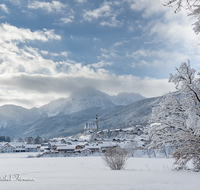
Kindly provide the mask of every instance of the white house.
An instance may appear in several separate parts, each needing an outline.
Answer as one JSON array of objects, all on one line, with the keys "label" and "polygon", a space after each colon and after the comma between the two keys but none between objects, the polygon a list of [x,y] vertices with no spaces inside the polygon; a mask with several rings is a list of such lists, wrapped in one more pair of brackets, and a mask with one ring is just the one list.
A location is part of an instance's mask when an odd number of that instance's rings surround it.
[{"label": "white house", "polygon": [[15,151],[15,147],[11,145],[7,142],[4,142],[0,144],[1,152],[2,153],[11,153]]}]

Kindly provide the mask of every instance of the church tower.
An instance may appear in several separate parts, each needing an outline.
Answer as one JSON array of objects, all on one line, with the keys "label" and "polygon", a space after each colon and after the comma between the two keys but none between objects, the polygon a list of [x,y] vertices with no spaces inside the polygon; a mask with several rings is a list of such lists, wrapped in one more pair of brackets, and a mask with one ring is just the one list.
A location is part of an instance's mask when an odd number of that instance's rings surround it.
[{"label": "church tower", "polygon": [[98,117],[96,113],[96,117],[95,122],[97,129],[97,133],[98,131]]}]

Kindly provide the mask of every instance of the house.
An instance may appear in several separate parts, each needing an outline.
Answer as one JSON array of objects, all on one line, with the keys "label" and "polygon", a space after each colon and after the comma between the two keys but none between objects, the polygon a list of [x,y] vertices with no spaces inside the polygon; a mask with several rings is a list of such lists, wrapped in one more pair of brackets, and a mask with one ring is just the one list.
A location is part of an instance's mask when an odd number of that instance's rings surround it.
[{"label": "house", "polygon": [[14,147],[15,147],[14,153],[15,152],[25,152],[25,147],[26,143],[22,142],[12,142],[8,144],[12,145]]},{"label": "house", "polygon": [[29,144],[25,145],[25,152],[38,152],[40,149],[41,145],[34,144],[36,145],[32,144]]},{"label": "house", "polygon": [[78,149],[82,149],[86,146],[84,145],[78,145],[75,147],[76,151]]},{"label": "house", "polygon": [[117,147],[118,145],[116,143],[104,142],[104,143],[100,145],[102,153],[103,152],[105,152],[107,148],[113,147]]},{"label": "house", "polygon": [[58,152],[70,153],[74,153],[76,148],[76,145],[66,145],[68,146],[64,145],[66,146],[57,146],[55,150],[60,151]]},{"label": "house", "polygon": [[90,150],[92,154],[93,153],[96,152],[100,152],[100,147],[98,146],[87,146],[86,148]]},{"label": "house", "polygon": [[90,154],[91,152],[91,150],[87,148],[85,148],[79,151],[83,154]]},{"label": "house", "polygon": [[6,142],[4,142],[0,144],[1,152],[2,153],[13,153],[15,149],[15,147]]}]

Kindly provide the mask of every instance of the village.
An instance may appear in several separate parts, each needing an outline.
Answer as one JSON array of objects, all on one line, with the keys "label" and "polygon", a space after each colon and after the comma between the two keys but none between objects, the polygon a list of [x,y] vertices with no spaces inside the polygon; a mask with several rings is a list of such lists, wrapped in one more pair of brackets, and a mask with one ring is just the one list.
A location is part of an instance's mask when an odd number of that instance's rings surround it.
[{"label": "village", "polygon": [[116,147],[127,148],[131,152],[138,150],[146,151],[145,147],[148,142],[148,136],[143,131],[145,128],[139,125],[128,128],[120,129],[115,129],[111,130],[107,129],[101,131],[97,131],[97,128],[95,129],[98,125],[94,124],[90,124],[86,123],[84,129],[84,134],[79,134],[74,136],[66,137],[55,138],[47,140],[43,138],[38,135],[35,139],[31,137],[24,140],[21,138],[13,142],[0,142],[0,153],[35,152],[39,152],[38,157],[45,156],[56,156],[60,155],[65,156],[84,155],[82,156],[97,154],[103,154],[108,147]]}]

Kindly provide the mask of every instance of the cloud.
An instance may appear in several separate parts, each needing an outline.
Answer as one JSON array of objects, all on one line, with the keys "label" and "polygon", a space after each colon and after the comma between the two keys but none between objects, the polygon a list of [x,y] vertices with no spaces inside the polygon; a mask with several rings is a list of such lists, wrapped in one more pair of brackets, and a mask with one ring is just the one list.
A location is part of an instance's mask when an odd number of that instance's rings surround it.
[{"label": "cloud", "polygon": [[101,39],[99,38],[93,38],[93,41],[101,41]]},{"label": "cloud", "polygon": [[48,2],[45,2],[35,1],[33,2],[29,2],[28,7],[30,9],[42,9],[50,13],[51,12],[62,13],[64,12],[63,8],[64,9],[69,5],[65,4],[60,3],[62,2],[56,1],[52,1],[52,3]]},{"label": "cloud", "polygon": [[125,44],[125,43],[129,43],[129,41],[127,40],[123,40],[121,41],[115,42],[111,47],[107,48],[108,49],[102,48],[100,49],[102,53],[101,54],[101,55],[96,57],[99,59],[107,59],[121,57],[119,54],[124,54],[125,56],[125,52],[124,51],[120,49],[121,50],[117,50],[118,46],[121,46]]},{"label": "cloud", "polygon": [[[100,69],[95,72],[90,68],[79,64],[77,65],[71,65],[71,72],[67,74],[62,73],[62,74],[56,76],[34,75],[30,76],[25,74],[17,74],[10,77],[0,76],[0,84],[1,88],[8,88],[12,89],[12,96],[9,97],[14,99],[27,96],[26,101],[33,99],[32,95],[36,94],[39,102],[36,106],[41,106],[48,101],[54,99],[62,96],[65,97],[72,91],[78,88],[83,87],[90,86],[112,95],[117,94],[121,92],[137,92],[147,97],[153,97],[161,95],[171,91],[175,90],[173,85],[169,84],[167,79],[155,79],[147,77],[142,80],[137,77],[130,75],[123,75],[117,76],[113,74],[108,73]],[[34,102],[31,104],[26,104],[26,107],[31,107],[36,103]],[[46,95],[46,100],[40,100],[40,98],[44,98]],[[9,93],[5,90],[5,93],[10,94]]]},{"label": "cloud", "polygon": [[113,62],[109,62],[101,61],[100,62],[94,63],[89,66],[91,66],[95,68],[101,68],[105,66],[110,66],[114,63]]},{"label": "cloud", "polygon": [[10,11],[6,5],[4,4],[0,4],[0,9],[4,11],[5,13],[9,14],[10,12]]},{"label": "cloud", "polygon": [[[8,102],[13,104],[22,105],[28,108],[35,106],[40,106],[54,99],[67,96],[70,92],[79,87],[90,86],[111,94],[115,94],[126,91],[127,92],[138,92],[147,97],[159,95],[174,89],[167,82],[167,80],[154,79],[150,78],[141,79],[132,75],[121,75],[117,76],[105,68],[114,64],[110,61],[99,61],[99,62],[87,65],[73,61],[68,59],[69,52],[54,53],[36,48],[31,47],[27,45],[27,41],[34,41],[45,42],[51,40],[59,40],[62,38],[55,34],[53,30],[31,31],[29,29],[19,28],[6,23],[0,25],[0,31],[2,35],[0,37],[0,87],[0,95],[1,105],[2,105]],[[105,56],[117,56],[118,51],[116,49],[129,41],[122,40],[115,43],[108,49],[100,49]],[[66,61],[54,61],[45,57],[49,56],[67,56]],[[139,59],[141,54],[135,53],[134,56],[138,56]]]},{"label": "cloud", "polygon": [[2,19],[6,18],[6,16],[0,16],[0,19]]},{"label": "cloud", "polygon": [[[156,37],[162,39],[164,42],[164,40],[169,43],[169,42],[172,44],[180,43],[184,45],[184,46],[189,45],[191,46],[192,45],[196,44],[198,41],[198,37],[194,32],[191,27],[186,20],[184,23],[177,20],[178,21],[171,20],[173,21],[170,21],[163,23],[159,21],[154,23],[151,27],[150,30],[150,35],[155,35],[156,33]],[[186,16],[185,19],[188,19]]]},{"label": "cloud", "polygon": [[114,43],[112,47],[115,47],[123,45],[124,43],[128,43],[130,41],[125,40],[118,42]]},{"label": "cloud", "polygon": [[92,10],[94,11],[88,10],[90,11],[85,11],[85,14],[84,12],[83,17],[85,20],[92,21],[92,19],[96,19],[100,17],[107,17],[111,16],[112,12],[110,4],[111,6],[111,3],[109,2],[104,2],[102,6],[99,8]]},{"label": "cloud", "polygon": [[117,27],[121,27],[123,25],[123,21],[118,21],[116,18],[116,16],[112,16],[114,17],[111,17],[109,21],[101,21],[100,25],[101,24],[103,26]]},{"label": "cloud", "polygon": [[21,4],[21,0],[9,0],[10,2],[16,5],[20,5]]},{"label": "cloud", "polygon": [[[117,5],[112,2],[109,2],[105,1],[99,8],[92,10],[85,10],[83,15],[83,19],[91,22],[92,20],[100,18],[103,19],[100,23],[100,25],[104,26],[115,27],[121,27],[123,25],[123,21],[118,21],[116,18],[119,13],[119,11],[114,10],[112,7],[113,3],[115,5]],[[107,20],[105,20],[106,17]]]},{"label": "cloud", "polygon": [[87,0],[75,0],[79,3],[82,4],[87,2]]},{"label": "cloud", "polygon": [[128,2],[130,6],[131,9],[135,11],[135,10],[138,11],[143,11],[142,16],[143,18],[147,18],[159,13],[162,13],[166,11],[166,7],[164,7],[162,3],[164,2],[160,0],[152,0],[154,1],[150,0],[124,0],[124,2]]},{"label": "cloud", "polygon": [[166,68],[169,67],[173,67],[175,64],[180,63],[188,58],[186,54],[181,53],[178,51],[170,52],[163,49],[157,50],[158,51],[147,49],[140,49],[136,51],[131,53],[132,54],[127,54],[127,57],[133,57],[137,62],[138,63],[134,62],[133,67],[140,66],[154,67],[154,68],[158,67],[162,68],[164,64]]},{"label": "cloud", "polygon": [[31,41],[35,40],[44,41],[44,42],[50,40],[50,39],[55,40],[60,40],[61,38],[60,36],[55,34],[54,31],[55,30],[50,30],[44,29],[43,31],[39,31],[31,32],[31,30],[30,29],[18,28],[7,23],[2,23],[0,26],[0,32],[1,34],[0,39],[0,43],[5,41],[6,42],[16,41],[20,42],[24,42],[27,40],[31,40]]},{"label": "cloud", "polygon": [[67,24],[73,22],[74,16],[70,16],[67,18],[62,18],[60,19],[61,23]]},{"label": "cloud", "polygon": [[[46,42],[50,40],[58,40],[62,39],[51,30],[44,29],[44,31],[37,31],[31,32],[29,29],[19,28],[6,23],[0,25],[0,33],[2,34],[0,37],[0,73],[6,75],[17,73],[44,73],[51,74],[55,73],[56,64],[51,60],[45,60],[41,55],[38,49],[26,45],[27,42],[32,41],[39,41]],[[48,52],[42,52],[44,54]]]}]

